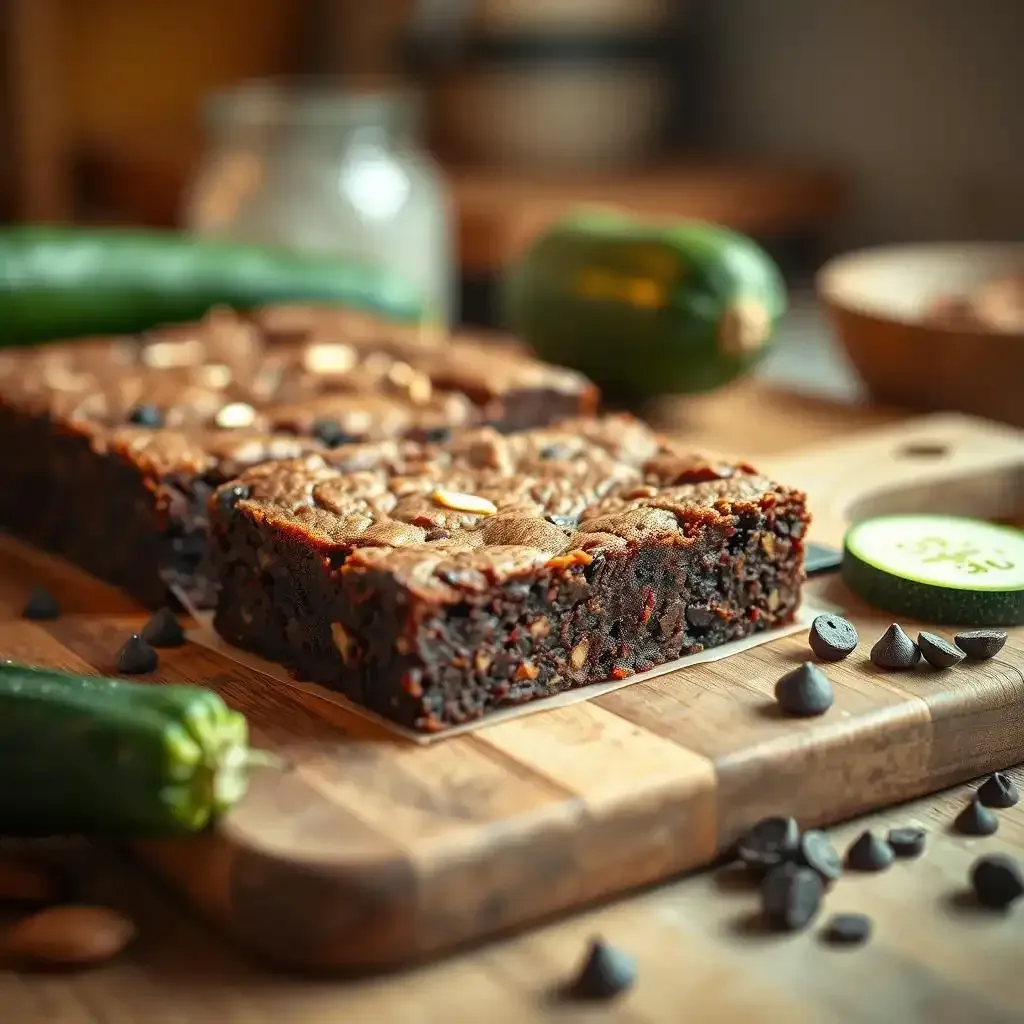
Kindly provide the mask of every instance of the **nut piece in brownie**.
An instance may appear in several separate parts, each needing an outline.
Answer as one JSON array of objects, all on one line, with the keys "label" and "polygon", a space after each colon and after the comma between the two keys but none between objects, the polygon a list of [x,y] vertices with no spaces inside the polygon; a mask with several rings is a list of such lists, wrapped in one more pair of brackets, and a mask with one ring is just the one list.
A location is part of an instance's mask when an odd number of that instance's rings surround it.
[{"label": "nut piece in brownie", "polygon": [[221,585],[214,624],[222,636],[403,725],[430,732],[476,719],[491,711],[597,681],[624,677],[791,620],[800,602],[807,512],[804,494],[766,479],[749,466],[691,452],[627,417],[614,416],[505,436],[486,428],[465,432],[443,448],[414,444],[368,445],[252,468],[216,492],[212,507],[212,552]]},{"label": "nut piece in brownie", "polygon": [[505,429],[593,412],[597,392],[579,375],[534,361],[505,345],[492,352],[468,341],[446,339],[368,317],[299,307],[271,307],[246,317],[218,309],[198,323],[163,328],[138,337],[86,340],[0,353],[0,524],[18,535],[66,557],[153,607],[167,602],[170,584],[184,588],[196,604],[208,604],[211,584],[205,566],[207,501],[213,489],[248,465],[367,440],[408,437],[441,441],[454,429],[490,421]]}]

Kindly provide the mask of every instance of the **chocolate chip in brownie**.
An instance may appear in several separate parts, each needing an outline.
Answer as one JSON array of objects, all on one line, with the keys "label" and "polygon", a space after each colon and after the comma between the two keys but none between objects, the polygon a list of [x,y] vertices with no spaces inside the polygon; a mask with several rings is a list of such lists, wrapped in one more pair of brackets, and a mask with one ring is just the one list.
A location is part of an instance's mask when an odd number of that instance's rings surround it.
[{"label": "chocolate chip in brownie", "polygon": [[321,418],[314,421],[311,431],[313,437],[329,448],[335,448],[345,444],[357,443],[360,439],[357,435],[344,431],[337,421],[325,418]]},{"label": "chocolate chip in brownie", "polygon": [[869,830],[862,833],[851,845],[847,850],[846,861],[849,868],[856,871],[875,872],[888,868],[893,862],[895,858],[894,852],[887,842]]},{"label": "chocolate chip in brownie", "polygon": [[697,605],[688,605],[686,609],[685,615],[688,622],[691,626],[697,629],[706,629],[711,625],[715,617],[714,613],[711,609]]},{"label": "chocolate chip in brownie", "polygon": [[823,614],[815,617],[811,625],[809,635],[809,644],[814,654],[822,660],[832,662],[844,659],[856,648],[859,638],[856,630],[850,622],[838,615]]},{"label": "chocolate chip in brownie", "polygon": [[871,935],[872,925],[870,918],[866,915],[857,913],[843,913],[835,915],[828,920],[822,932],[823,939],[831,944],[848,946],[861,944],[867,941]]},{"label": "chocolate chip in brownie", "polygon": [[817,914],[821,905],[824,889],[822,880],[818,873],[808,868],[789,863],[783,863],[771,869],[761,884],[762,913],[767,923],[775,929],[785,931],[797,931],[803,929]]},{"label": "chocolate chip in brownie", "polygon": [[968,659],[975,660],[984,660],[994,657],[1006,643],[1008,635],[1005,630],[995,629],[979,629],[960,632],[954,636],[954,644],[963,651]]},{"label": "chocolate chip in brownie", "polygon": [[909,826],[890,829],[887,835],[887,840],[896,857],[903,858],[915,858],[923,853],[926,837],[925,829]]},{"label": "chocolate chip in brownie", "polygon": [[938,635],[928,632],[919,632],[917,642],[921,655],[928,664],[938,669],[944,669],[952,667],[963,661],[966,656],[964,652]]},{"label": "chocolate chip in brownie", "polygon": [[743,834],[736,844],[736,855],[745,866],[755,874],[759,874],[791,858],[798,849],[801,835],[798,823],[794,818],[777,816],[765,818],[759,821]]},{"label": "chocolate chip in brownie", "polygon": [[609,1000],[625,992],[635,984],[637,973],[635,959],[628,954],[609,945],[602,938],[593,938],[585,958],[576,976],[568,987],[569,995],[582,1000]]},{"label": "chocolate chip in brownie", "polygon": [[817,666],[808,661],[780,677],[775,687],[775,698],[780,708],[787,714],[799,717],[807,717],[820,715],[826,712],[834,702],[834,693],[830,682],[824,672]]},{"label": "chocolate chip in brownie", "polygon": [[1024,895],[1024,876],[1019,865],[1009,856],[997,853],[981,857],[972,865],[970,876],[971,884],[979,903],[993,909],[1005,909]]},{"label": "chocolate chip in brownie", "polygon": [[425,429],[422,434],[423,441],[427,443],[446,443],[452,438],[452,432],[450,427],[446,426],[433,426]]},{"label": "chocolate chip in brownie", "polygon": [[997,771],[987,779],[977,790],[977,799],[985,806],[991,808],[1008,808],[1016,805],[1020,799],[1020,793],[1013,780],[1003,773]]},{"label": "chocolate chip in brownie", "polygon": [[29,620],[38,621],[46,621],[58,619],[61,613],[61,609],[58,601],[47,589],[41,586],[37,586],[32,591],[22,611],[22,617]]},{"label": "chocolate chip in brownie", "polygon": [[185,635],[180,623],[171,609],[164,607],[155,613],[145,625],[141,633],[142,638],[154,648],[170,648],[183,645],[185,641]]},{"label": "chocolate chip in brownie", "polygon": [[983,805],[979,799],[975,798],[960,812],[954,822],[956,830],[962,834],[976,836],[988,836],[996,833],[999,825],[997,816],[987,807]]},{"label": "chocolate chip in brownie", "polygon": [[873,664],[880,668],[899,671],[912,669],[920,660],[920,649],[898,624],[893,623],[871,649],[870,659]]},{"label": "chocolate chip in brownie", "polygon": [[221,488],[217,493],[217,502],[225,514],[230,514],[234,509],[238,502],[249,497],[250,490],[247,485],[240,483]]},{"label": "chocolate chip in brownie", "polygon": [[842,862],[838,853],[824,832],[812,829],[804,832],[800,839],[797,855],[800,863],[818,873],[826,883],[837,880],[842,872]]},{"label": "chocolate chip in brownie", "polygon": [[134,634],[124,643],[117,656],[117,670],[125,674],[145,674],[155,670],[159,662],[159,657],[155,649],[139,634]]},{"label": "chocolate chip in brownie", "polygon": [[147,403],[140,403],[130,409],[127,416],[129,422],[139,426],[154,428],[163,426],[164,418],[162,411],[154,405]]}]

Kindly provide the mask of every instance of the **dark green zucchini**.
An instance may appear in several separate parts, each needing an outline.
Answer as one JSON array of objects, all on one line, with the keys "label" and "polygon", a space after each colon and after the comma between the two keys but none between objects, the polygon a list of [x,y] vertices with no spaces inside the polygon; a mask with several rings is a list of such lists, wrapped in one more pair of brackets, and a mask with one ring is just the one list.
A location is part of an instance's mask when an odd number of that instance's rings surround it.
[{"label": "dark green zucchini", "polygon": [[218,304],[244,310],[270,302],[299,301],[345,305],[404,321],[417,321],[424,315],[423,298],[413,286],[383,270],[337,259],[199,239],[173,233],[132,230],[88,230],[54,227],[27,227],[0,230],[0,344],[8,345],[87,335],[131,333],[161,324],[193,320]]},{"label": "dark green zucchini", "polygon": [[200,686],[145,684],[68,673],[5,662],[0,663],[0,835],[109,834],[126,836],[167,835],[199,831],[244,795],[250,758],[247,723],[243,715],[228,708],[217,694]]},{"label": "dark green zucchini", "polygon": [[578,369],[593,379],[609,397],[631,401],[662,394],[708,391],[749,370],[765,353],[777,323],[786,308],[786,290],[780,271],[768,255],[752,240],[722,227],[696,222],[654,227],[607,212],[573,216],[544,232],[505,276],[502,293],[504,325],[522,337],[542,358]]}]

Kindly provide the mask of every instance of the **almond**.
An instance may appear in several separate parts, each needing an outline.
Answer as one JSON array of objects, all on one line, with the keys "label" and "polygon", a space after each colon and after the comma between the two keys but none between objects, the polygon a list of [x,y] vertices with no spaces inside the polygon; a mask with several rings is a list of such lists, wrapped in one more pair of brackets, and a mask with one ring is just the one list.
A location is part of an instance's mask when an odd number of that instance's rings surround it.
[{"label": "almond", "polygon": [[7,957],[19,962],[41,965],[82,966],[105,962],[120,953],[136,935],[134,923],[118,911],[105,907],[81,905],[65,905],[45,909],[12,925],[3,937],[2,948]]},{"label": "almond", "polygon": [[492,502],[484,497],[463,492],[452,491],[438,486],[432,493],[432,500],[443,507],[453,510],[482,515],[494,515],[497,511],[497,506]]}]

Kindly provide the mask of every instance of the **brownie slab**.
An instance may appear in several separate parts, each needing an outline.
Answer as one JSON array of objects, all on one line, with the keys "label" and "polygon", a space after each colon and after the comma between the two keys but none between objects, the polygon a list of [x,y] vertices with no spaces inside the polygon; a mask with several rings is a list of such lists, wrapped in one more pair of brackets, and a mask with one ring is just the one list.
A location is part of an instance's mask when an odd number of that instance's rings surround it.
[{"label": "brownie slab", "polygon": [[688,451],[626,416],[574,421],[508,436],[487,428],[465,431],[444,447],[412,443],[358,446],[252,468],[218,490],[211,505],[211,549],[220,583],[214,626],[226,640],[286,666],[299,677],[325,685],[390,720],[421,731],[438,731],[506,707],[597,681],[620,678],[791,620],[800,603],[807,513],[805,495],[764,478],[748,465]]},{"label": "brownie slab", "polygon": [[205,560],[208,497],[216,487],[251,464],[372,440],[407,437],[443,441],[455,430],[487,422],[505,430],[594,411],[598,397],[592,385],[579,375],[534,361],[509,345],[488,346],[457,337],[451,340],[347,311],[281,306],[243,316],[219,309],[199,323],[156,330],[140,337],[86,340],[0,353],[0,526],[71,560],[151,606],[167,602],[171,584],[183,588],[195,604],[206,607],[213,597]]}]

